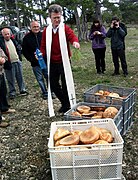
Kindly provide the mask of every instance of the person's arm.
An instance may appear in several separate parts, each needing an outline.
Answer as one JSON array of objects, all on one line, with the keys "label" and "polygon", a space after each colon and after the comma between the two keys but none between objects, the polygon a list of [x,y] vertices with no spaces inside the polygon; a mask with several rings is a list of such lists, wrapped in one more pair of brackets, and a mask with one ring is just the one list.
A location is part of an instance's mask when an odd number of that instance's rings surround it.
[{"label": "person's arm", "polygon": [[78,38],[74,33],[74,32],[69,26],[65,25],[65,32],[67,40],[68,41],[76,48],[80,48],[80,46]]},{"label": "person's arm", "polygon": [[101,36],[102,38],[106,38],[106,30],[102,25],[101,32]]},{"label": "person's arm", "polygon": [[22,52],[25,58],[30,62],[31,62],[34,57],[34,56],[30,50],[29,51],[30,44],[27,42],[30,41],[30,37],[29,39],[26,35],[23,39],[22,48]]},{"label": "person's arm", "polygon": [[112,38],[112,34],[113,28],[110,27],[106,34],[106,37],[110,38],[111,36]]},{"label": "person's arm", "polygon": [[126,35],[125,31],[120,27],[117,28],[119,29],[117,29],[119,34],[120,34],[121,37],[125,37]]},{"label": "person's arm", "polygon": [[0,56],[5,59],[6,62],[8,59],[8,58],[5,54],[3,50],[0,48]]}]

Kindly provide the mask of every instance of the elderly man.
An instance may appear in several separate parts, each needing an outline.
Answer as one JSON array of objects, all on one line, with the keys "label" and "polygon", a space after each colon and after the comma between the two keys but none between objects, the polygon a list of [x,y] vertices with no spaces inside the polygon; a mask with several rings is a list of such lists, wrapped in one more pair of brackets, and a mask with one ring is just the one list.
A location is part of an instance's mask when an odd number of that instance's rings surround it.
[{"label": "elderly man", "polygon": [[47,82],[47,69],[41,69],[39,65],[38,60],[36,58],[35,53],[37,48],[40,49],[40,45],[42,36],[42,32],[40,32],[40,26],[38,22],[36,21],[32,21],[30,24],[31,31],[28,34],[27,33],[23,39],[22,50],[25,57],[30,63],[32,67],[33,72],[40,87],[42,92],[42,97],[45,101],[46,100],[48,95],[47,90],[44,79],[45,78]]},{"label": "elderly man", "polygon": [[1,30],[3,38],[2,36],[0,40],[0,45],[4,52],[8,58],[8,61],[11,62],[11,68],[8,68],[8,70],[5,66],[5,70],[6,78],[8,83],[9,91],[9,97],[10,99],[14,99],[16,95],[15,80],[16,78],[18,86],[19,87],[20,95],[26,95],[28,94],[25,88],[25,86],[23,78],[22,70],[21,53],[19,47],[18,49],[18,44],[16,40],[11,37],[10,29],[9,28],[5,28]]}]

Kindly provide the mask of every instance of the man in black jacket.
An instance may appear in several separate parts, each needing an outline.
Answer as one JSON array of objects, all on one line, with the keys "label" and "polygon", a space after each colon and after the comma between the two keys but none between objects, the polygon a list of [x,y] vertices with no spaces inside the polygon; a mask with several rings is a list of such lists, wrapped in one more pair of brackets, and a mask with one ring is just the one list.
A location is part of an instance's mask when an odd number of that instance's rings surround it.
[{"label": "man in black jacket", "polygon": [[124,24],[122,23],[120,23],[120,21],[118,17],[113,17],[112,20],[111,25],[106,35],[107,37],[111,38],[111,47],[112,55],[114,66],[115,70],[114,68],[114,73],[111,75],[115,76],[113,75],[117,75],[121,74],[119,72],[119,58],[120,58],[122,70],[123,70],[123,73],[125,77],[128,75],[126,59],[125,52],[125,37],[127,34],[127,30]]},{"label": "man in black jacket", "polygon": [[27,34],[25,36],[23,39],[22,50],[23,54],[25,57],[31,64],[33,72],[40,87],[42,92],[42,96],[44,100],[47,99],[48,95],[47,90],[44,79],[45,78],[47,82],[47,69],[43,69],[42,71],[39,65],[38,60],[36,58],[35,53],[37,48],[40,49],[41,40],[42,36],[42,32],[40,32],[40,27],[38,22],[36,21],[32,21],[30,24],[31,31]]}]

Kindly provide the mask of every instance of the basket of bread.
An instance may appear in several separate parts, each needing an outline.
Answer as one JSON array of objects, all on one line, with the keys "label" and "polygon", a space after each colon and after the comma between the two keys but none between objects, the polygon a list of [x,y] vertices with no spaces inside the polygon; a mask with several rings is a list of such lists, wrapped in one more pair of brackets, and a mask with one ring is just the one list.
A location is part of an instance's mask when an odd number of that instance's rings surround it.
[{"label": "basket of bread", "polygon": [[[53,179],[65,179],[69,180],[74,179],[83,179],[87,180],[92,179],[96,179],[96,177],[100,177],[100,179],[104,179],[104,178],[108,179],[117,178],[116,176],[121,176],[122,159],[123,147],[123,140],[112,119],[97,119],[93,120],[87,120],[69,121],[65,121],[55,122],[51,123],[50,136],[48,144],[52,174]],[[83,168],[83,175],[82,171]]]},{"label": "basket of bread", "polygon": [[75,105],[68,111],[64,114],[64,119],[68,121],[71,120],[91,119],[95,119],[110,118],[114,119],[115,124],[116,124],[119,131],[121,134],[123,127],[123,119],[122,106],[118,105],[119,106],[115,105],[104,104],[98,103],[93,103],[81,102]]},{"label": "basket of bread", "polygon": [[124,135],[126,133],[133,123],[134,109],[136,108],[134,108],[136,100],[136,89],[134,88],[128,88],[112,86],[108,85],[98,84],[90,88],[84,92],[84,100],[85,102],[94,103],[104,103],[112,105],[121,105],[123,110],[123,130],[122,134]]}]

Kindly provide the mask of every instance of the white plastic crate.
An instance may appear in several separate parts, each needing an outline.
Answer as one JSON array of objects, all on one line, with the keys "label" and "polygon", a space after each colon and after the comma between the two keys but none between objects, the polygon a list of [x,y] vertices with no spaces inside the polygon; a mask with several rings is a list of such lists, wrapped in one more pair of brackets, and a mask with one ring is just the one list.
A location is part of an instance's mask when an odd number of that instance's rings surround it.
[{"label": "white plastic crate", "polygon": [[[90,117],[84,117],[74,116],[73,117],[72,112],[76,111],[78,106],[85,105],[91,107],[95,107],[102,106],[107,107],[105,108],[112,106],[108,104],[96,103],[80,102],[79,103],[73,106],[70,110],[65,113],[64,114],[64,118],[66,121],[75,120],[90,119]],[[118,112],[114,118],[115,119],[113,119],[121,135],[123,134],[123,115],[122,106],[120,105],[111,105],[119,110],[118,111]]]},{"label": "white plastic crate", "polygon": [[[136,100],[136,89],[134,88],[128,88],[112,86],[108,85],[98,84],[90,88],[84,92],[84,100],[85,102],[94,103],[105,103],[113,105],[122,105],[123,111],[123,131],[122,135],[125,135],[126,133],[132,125],[133,123],[134,112],[134,108]],[[117,93],[122,97],[123,97],[123,99],[110,97],[109,96],[105,96],[103,97],[99,95],[94,94],[100,90],[102,90]]]},{"label": "white plastic crate", "polygon": [[[100,180],[121,180],[122,174],[122,166],[123,144],[123,140],[112,119],[99,119],[95,120],[85,120],[69,121],[65,121],[55,122],[51,123],[50,138],[49,137],[48,147],[50,156],[50,160],[52,176],[52,180]],[[71,131],[76,130],[84,130],[94,125],[94,126],[105,128],[111,131],[114,138],[114,142],[108,145],[98,145],[94,144],[86,145],[81,145],[61,147],[54,147],[53,135],[54,135],[57,129],[62,127]]]}]

